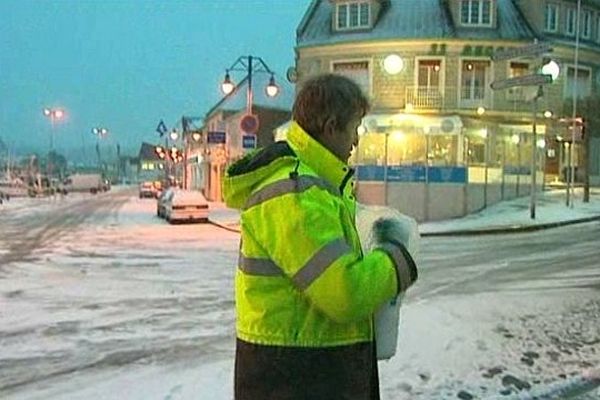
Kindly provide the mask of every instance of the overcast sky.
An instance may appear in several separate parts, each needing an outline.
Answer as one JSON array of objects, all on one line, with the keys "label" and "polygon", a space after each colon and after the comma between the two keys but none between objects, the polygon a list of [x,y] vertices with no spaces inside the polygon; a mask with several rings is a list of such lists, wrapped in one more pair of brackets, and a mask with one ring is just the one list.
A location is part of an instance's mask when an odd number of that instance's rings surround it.
[{"label": "overcast sky", "polygon": [[[295,30],[311,0],[0,0],[0,138],[14,146],[22,147],[37,144],[40,149],[48,149],[51,124],[42,112],[44,107],[63,107],[67,112],[67,118],[56,126],[55,146],[57,150],[96,143],[90,129],[99,126],[110,129],[110,142],[119,142],[123,148],[137,149],[141,141],[157,141],[155,129],[160,118],[170,127],[183,115],[202,116],[221,96],[219,85],[226,69],[240,56],[251,55],[259,56],[284,80],[286,68],[294,64]],[[245,73],[238,72],[239,80]]]}]

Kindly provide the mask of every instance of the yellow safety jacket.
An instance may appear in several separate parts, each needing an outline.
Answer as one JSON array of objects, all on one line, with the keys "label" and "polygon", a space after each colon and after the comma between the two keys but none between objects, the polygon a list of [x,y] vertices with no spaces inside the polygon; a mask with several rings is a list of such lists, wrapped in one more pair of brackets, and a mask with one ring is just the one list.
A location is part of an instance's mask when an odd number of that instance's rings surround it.
[{"label": "yellow safety jacket", "polygon": [[293,121],[286,142],[278,142],[250,154],[230,167],[223,182],[223,191],[226,203],[229,207],[241,209],[241,233],[240,256],[235,280],[236,326],[237,338],[253,344],[301,347],[326,347],[373,341],[372,315],[384,301],[391,299],[398,291],[395,261],[388,251],[377,249],[363,256],[355,224],[355,201],[351,179],[353,171]]}]

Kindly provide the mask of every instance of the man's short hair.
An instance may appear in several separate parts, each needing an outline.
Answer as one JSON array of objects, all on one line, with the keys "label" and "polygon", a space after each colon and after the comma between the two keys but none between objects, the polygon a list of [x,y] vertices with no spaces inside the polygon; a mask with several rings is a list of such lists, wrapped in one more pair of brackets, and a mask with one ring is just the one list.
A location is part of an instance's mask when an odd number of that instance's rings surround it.
[{"label": "man's short hair", "polygon": [[333,118],[337,129],[344,129],[352,118],[358,116],[363,117],[369,109],[369,102],[359,86],[349,78],[334,74],[322,74],[308,79],[301,87],[296,97],[292,112],[292,118],[312,137],[317,138],[321,135],[328,120]]}]

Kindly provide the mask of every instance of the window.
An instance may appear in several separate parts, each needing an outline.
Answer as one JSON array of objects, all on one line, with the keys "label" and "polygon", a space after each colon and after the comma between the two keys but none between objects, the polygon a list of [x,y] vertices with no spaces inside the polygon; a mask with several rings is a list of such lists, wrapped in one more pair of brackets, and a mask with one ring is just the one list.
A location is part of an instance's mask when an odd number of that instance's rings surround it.
[{"label": "window", "polygon": [[348,29],[353,29],[369,27],[370,23],[370,3],[367,1],[362,1],[360,2],[345,2],[337,4],[337,29],[343,30]]},{"label": "window", "polygon": [[[529,64],[521,62],[510,62],[509,69],[509,78],[511,78],[528,75],[529,73]],[[507,99],[512,100],[524,100],[524,94],[523,87],[512,87],[507,90]]]},{"label": "window", "polygon": [[368,61],[351,61],[349,62],[334,62],[332,68],[333,72],[347,77],[351,79],[359,85],[363,91],[364,95],[370,96],[370,78],[369,65]]},{"label": "window", "polygon": [[575,95],[579,98],[583,98],[589,96],[591,93],[591,70],[586,68],[577,68],[577,77],[575,77],[575,73],[576,69],[572,66],[568,66],[567,71],[567,78],[565,84],[564,98],[571,98],[575,96]]},{"label": "window", "polygon": [[417,69],[417,87],[415,93],[406,100],[418,108],[423,108],[440,107],[442,102],[442,89],[443,85],[441,81],[442,68],[441,65],[442,61],[438,59],[430,59],[426,60],[418,60]]},{"label": "window", "polygon": [[481,100],[485,98],[487,83],[486,84],[487,76],[487,71],[489,67],[489,62],[487,61],[464,60],[462,64],[461,81],[461,100]]},{"label": "window", "polygon": [[592,24],[592,12],[588,10],[584,10],[581,16],[581,34],[584,39],[588,39],[591,38]]},{"label": "window", "polygon": [[598,15],[597,20],[596,26],[597,24],[596,31],[596,39],[600,44],[600,15]]},{"label": "window", "polygon": [[545,10],[545,31],[550,32],[556,32],[558,29],[558,10],[559,8],[557,4],[547,3]]},{"label": "window", "polygon": [[573,36],[575,35],[576,27],[576,9],[572,8],[568,8],[567,11],[565,25],[565,31],[567,35]]},{"label": "window", "polygon": [[492,0],[461,0],[461,23],[465,25],[492,26]]}]

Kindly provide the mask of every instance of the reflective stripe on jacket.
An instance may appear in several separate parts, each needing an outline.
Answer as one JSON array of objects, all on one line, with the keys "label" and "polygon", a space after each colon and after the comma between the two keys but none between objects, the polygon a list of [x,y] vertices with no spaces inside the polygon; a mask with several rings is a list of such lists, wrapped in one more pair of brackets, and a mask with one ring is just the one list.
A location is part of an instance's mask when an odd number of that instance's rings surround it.
[{"label": "reflective stripe on jacket", "polygon": [[353,171],[293,122],[288,135],[287,143],[277,143],[244,158],[230,168],[224,181],[223,191],[228,206],[241,209],[241,222],[242,232],[239,263],[236,275],[236,329],[238,339],[255,344],[300,347],[328,347],[373,341],[372,315],[379,306],[397,293],[396,271],[392,260],[387,252],[379,249],[363,256],[354,223],[355,205],[350,178]]}]

